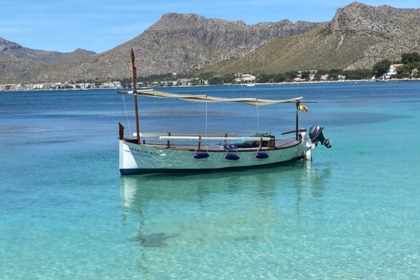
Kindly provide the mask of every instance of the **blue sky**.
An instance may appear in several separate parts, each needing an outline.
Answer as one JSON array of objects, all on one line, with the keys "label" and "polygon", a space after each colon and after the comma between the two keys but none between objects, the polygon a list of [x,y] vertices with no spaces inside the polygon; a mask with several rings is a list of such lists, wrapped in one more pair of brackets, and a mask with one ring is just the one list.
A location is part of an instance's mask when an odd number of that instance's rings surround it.
[{"label": "blue sky", "polygon": [[[337,9],[345,6],[354,1],[336,0],[331,1],[311,0],[298,1],[293,0],[160,0],[70,0],[0,0],[1,13],[0,20],[0,37],[32,49],[66,52],[70,52],[78,48],[90,50],[100,53],[113,48],[137,36],[160,19],[163,14],[171,12],[180,13],[194,13],[209,18],[216,18],[228,20],[244,20],[246,24],[254,24],[260,22],[275,22],[286,19],[294,22],[300,20],[315,22],[330,21],[334,16]],[[358,1],[370,5],[376,6],[384,4],[400,8],[419,8],[419,0],[394,0],[390,1],[370,0]]]}]

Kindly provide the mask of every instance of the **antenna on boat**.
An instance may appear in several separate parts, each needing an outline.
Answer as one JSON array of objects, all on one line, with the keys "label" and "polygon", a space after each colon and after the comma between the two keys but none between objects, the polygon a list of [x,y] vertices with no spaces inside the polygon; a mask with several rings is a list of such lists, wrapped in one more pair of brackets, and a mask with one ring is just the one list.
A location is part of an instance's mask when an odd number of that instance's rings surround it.
[{"label": "antenna on boat", "polygon": [[137,91],[137,85],[136,78],[137,76],[135,62],[135,58],[133,49],[131,49],[131,54],[132,74],[132,84],[134,100],[135,109],[136,127],[136,137],[139,144],[140,142],[140,136],[139,119],[138,110]]}]

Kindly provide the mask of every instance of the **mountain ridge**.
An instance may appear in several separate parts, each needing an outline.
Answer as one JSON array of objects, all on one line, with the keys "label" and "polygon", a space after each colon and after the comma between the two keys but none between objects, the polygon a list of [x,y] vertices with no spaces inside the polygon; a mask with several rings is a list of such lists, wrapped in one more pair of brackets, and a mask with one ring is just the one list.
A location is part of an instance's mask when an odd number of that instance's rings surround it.
[{"label": "mountain ridge", "polygon": [[69,53],[51,52],[27,49],[17,44],[0,38],[0,83],[25,82],[48,82],[74,80],[97,81],[128,78],[131,74],[129,52],[132,47],[136,53],[139,76],[174,73],[210,72],[215,74],[246,72],[278,73],[283,71],[333,68],[346,69],[369,68],[382,59],[398,60],[404,52],[420,52],[420,29],[415,26],[420,20],[420,9],[400,9],[384,5],[376,7],[355,2],[338,9],[331,22],[314,22],[298,21],[294,23],[287,20],[276,22],[266,22],[248,25],[243,20],[231,21],[220,19],[208,19],[200,15],[171,13],[165,14],[158,21],[136,37],[110,50],[99,54],[79,49]]}]

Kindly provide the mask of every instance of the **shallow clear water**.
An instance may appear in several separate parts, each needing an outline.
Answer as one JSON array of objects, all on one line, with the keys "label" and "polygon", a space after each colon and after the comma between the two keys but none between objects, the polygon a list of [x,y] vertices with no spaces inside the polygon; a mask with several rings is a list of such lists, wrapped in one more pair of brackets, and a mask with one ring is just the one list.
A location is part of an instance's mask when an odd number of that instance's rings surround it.
[{"label": "shallow clear water", "polygon": [[[0,269],[2,279],[414,279],[420,278],[420,195],[419,128],[420,82],[388,82],[241,87],[167,88],[175,92],[197,92],[220,96],[272,98],[287,98],[301,96],[319,103],[308,104],[309,112],[300,114],[302,127],[319,124],[325,127],[325,135],[333,141],[333,148],[316,147],[313,161],[252,170],[194,174],[149,175],[120,177],[118,171],[117,122],[123,122],[129,131],[134,128],[131,97],[124,98],[112,91],[0,92]],[[293,129],[293,108],[289,104],[257,109],[248,106],[231,104],[198,104],[169,100],[140,98],[141,128],[147,131],[190,132],[194,130],[225,132],[232,127],[243,133],[270,131],[277,134]],[[127,117],[125,107],[131,110]]]}]

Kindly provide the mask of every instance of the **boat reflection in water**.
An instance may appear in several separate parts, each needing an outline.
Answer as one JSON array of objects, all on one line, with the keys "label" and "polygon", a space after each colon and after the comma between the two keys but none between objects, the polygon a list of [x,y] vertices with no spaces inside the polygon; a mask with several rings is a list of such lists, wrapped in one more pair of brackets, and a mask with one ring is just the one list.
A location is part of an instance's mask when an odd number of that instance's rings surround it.
[{"label": "boat reflection in water", "polygon": [[[279,234],[295,224],[302,214],[308,215],[307,205],[314,205],[313,201],[323,204],[324,183],[329,176],[329,169],[319,170],[312,168],[309,160],[281,166],[255,169],[247,171],[187,174],[155,174],[132,176],[124,176],[120,178],[122,203],[123,223],[129,230],[130,234],[127,239],[140,246],[139,265],[146,275],[150,269],[166,266],[171,266],[170,262],[180,258],[188,259],[196,255],[214,254],[239,242],[260,244],[268,236]],[[156,259],[164,259],[157,263]],[[320,204],[316,209],[323,208]]]},{"label": "boat reflection in water", "polygon": [[[256,216],[262,217],[264,211],[277,210],[281,216],[280,208],[292,205],[298,211],[302,207],[301,202],[308,198],[323,196],[325,179],[330,176],[330,168],[319,170],[311,167],[311,161],[304,161],[281,166],[259,168],[252,170],[229,172],[207,172],[192,174],[188,173],[166,174],[149,174],[134,176],[125,176],[120,178],[123,215],[125,222],[134,215],[140,218],[140,222],[153,224],[157,221],[171,225],[170,236],[175,234],[172,223],[179,223],[178,218],[188,224],[189,218],[197,220],[212,218],[210,217],[229,219],[230,215],[222,209],[228,209],[233,215],[239,208],[242,216],[246,216],[251,223],[255,222]],[[153,231],[151,227],[147,230]]]}]

